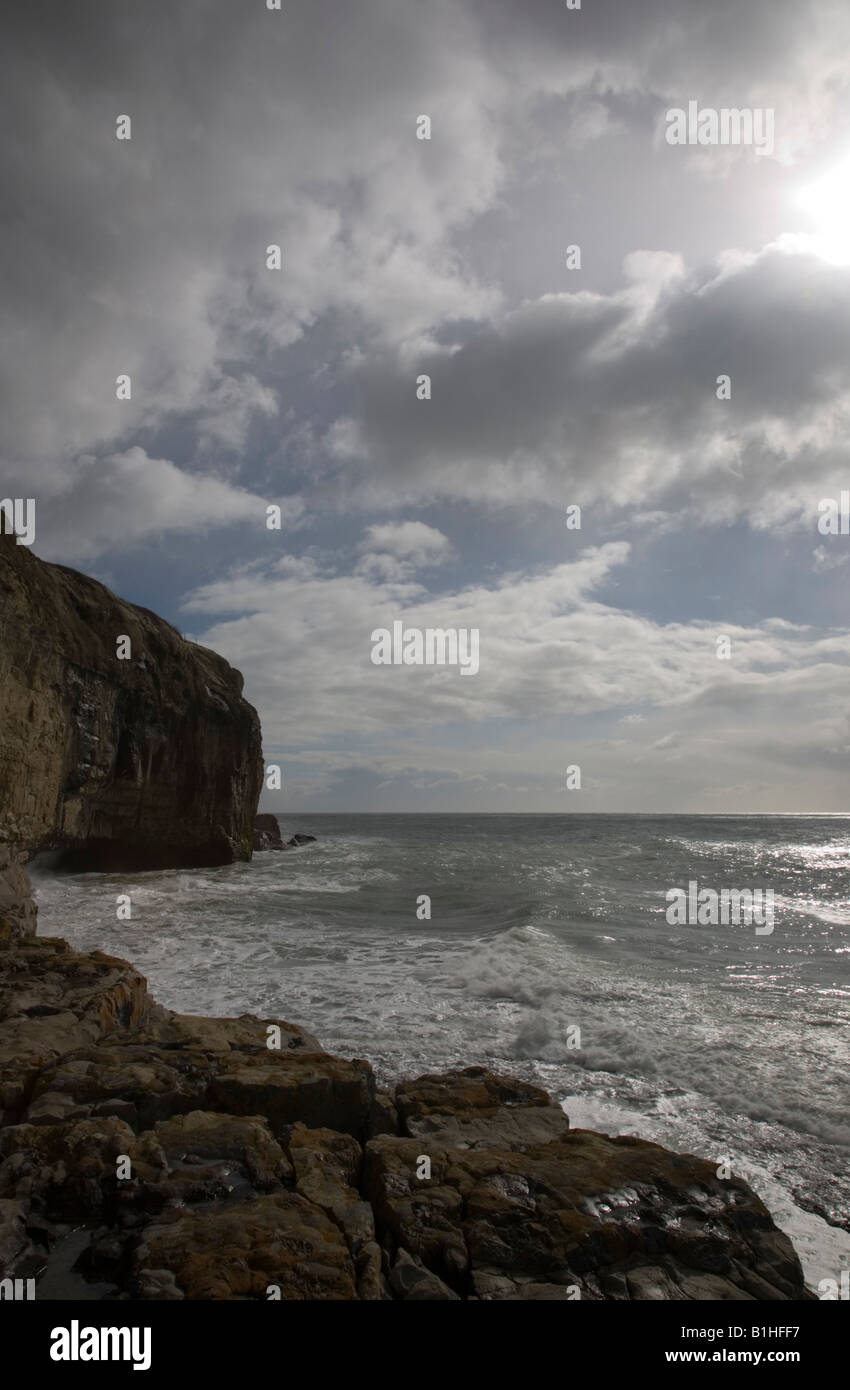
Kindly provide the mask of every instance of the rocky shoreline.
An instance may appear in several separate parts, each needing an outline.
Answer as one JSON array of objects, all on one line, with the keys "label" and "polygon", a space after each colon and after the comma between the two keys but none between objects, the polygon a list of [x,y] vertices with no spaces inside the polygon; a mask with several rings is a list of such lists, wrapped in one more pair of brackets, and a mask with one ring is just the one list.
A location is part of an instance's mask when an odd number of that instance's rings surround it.
[{"label": "rocky shoreline", "polygon": [[98,952],[83,955],[56,938],[13,938],[8,923],[0,925],[0,1275],[36,1279],[36,1297],[136,1299],[526,1300],[788,1300],[809,1298],[793,1246],[745,1182],[719,1179],[712,1164],[643,1141],[570,1129],[567,1118],[542,1090],[476,1067],[401,1082],[392,1094],[378,1087],[368,1061],[333,1058],[305,1030],[281,1020],[204,1018],[171,1013],[150,999],[144,978],[127,962]]},{"label": "rocky shoreline", "polygon": [[378,1087],[368,1060],[334,1058],[304,1029],[279,1019],[178,1016],[156,1004],[133,965],[100,952],[77,953],[59,938],[39,937],[25,864],[35,853],[51,849],[80,868],[192,867],[250,859],[253,850],[296,849],[313,838],[298,834],[284,845],[274,816],[255,817],[263,771],[259,718],[242,696],[242,677],[217,655],[184,640],[173,627],[80,574],[42,562],[0,533],[0,978],[0,1275],[2,1295],[31,1279],[40,1299],[268,1300],[785,1300],[810,1298],[792,1245],[744,1181],[719,1177],[711,1163],[632,1138],[572,1130],[560,1107],[538,1088],[475,1067],[400,1082],[392,1093]]}]

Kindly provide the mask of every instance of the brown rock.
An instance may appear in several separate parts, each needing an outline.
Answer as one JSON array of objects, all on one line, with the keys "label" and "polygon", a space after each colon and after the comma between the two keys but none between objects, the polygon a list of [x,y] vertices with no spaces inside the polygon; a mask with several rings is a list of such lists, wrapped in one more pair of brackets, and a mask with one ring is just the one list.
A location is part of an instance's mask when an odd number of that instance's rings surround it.
[{"label": "brown rock", "polygon": [[0,1202],[0,1277],[11,1277],[31,1252],[33,1248],[28,1236],[26,1223],[30,1205],[23,1201],[3,1198]]},{"label": "brown rock", "polygon": [[[741,1271],[753,1271],[789,1297],[805,1298],[800,1266],[789,1240],[777,1230],[762,1203],[743,1182],[718,1180],[712,1164],[630,1138],[612,1139],[578,1129],[541,1145],[532,1140],[524,1148],[456,1149],[445,1146],[446,1132],[430,1141],[384,1136],[370,1141],[365,1150],[364,1187],[376,1213],[378,1232],[418,1257],[428,1269],[462,1292],[468,1278],[479,1297],[527,1297],[526,1284],[539,1286],[533,1297],[546,1297],[544,1286],[579,1286],[581,1297],[684,1298],[700,1297],[751,1298]],[[415,1177],[419,1151],[430,1156],[432,1178],[422,1181]]]},{"label": "brown rock", "polygon": [[286,1126],[301,1121],[311,1128],[330,1127],[361,1138],[367,1134],[374,1096],[374,1078],[368,1063],[358,1060],[346,1061],[323,1054],[278,1053],[266,1051],[264,1055],[257,1053],[233,1054],[225,1061],[222,1071],[211,1084],[208,1094],[207,1108],[223,1110],[231,1114],[264,1114],[276,1135]]},{"label": "brown rock", "polygon": [[459,1296],[434,1274],[425,1268],[421,1261],[411,1256],[404,1250],[399,1250],[390,1273],[390,1284],[399,1297],[406,1301],[459,1301]]},{"label": "brown rock", "polygon": [[361,1146],[351,1137],[328,1129],[309,1129],[300,1123],[293,1128],[288,1141],[288,1149],[295,1171],[297,1192],[320,1207],[335,1220],[345,1236],[353,1255],[357,1256],[362,1248],[375,1242],[374,1216],[368,1203],[362,1200],[357,1188],[362,1162]]},{"label": "brown rock", "polygon": [[282,1300],[326,1299],[349,1300],[357,1298],[356,1273],[348,1248],[338,1226],[320,1209],[295,1192],[268,1196],[221,1211],[178,1213],[171,1222],[149,1226],[134,1259],[139,1297],[156,1297],[167,1272],[173,1274],[173,1290],[189,1299],[267,1299],[269,1286],[277,1285]]},{"label": "brown rock", "polygon": [[[377,1089],[368,1062],[330,1057],[306,1031],[278,1020],[281,1049],[268,1048],[270,1022],[250,1015],[223,1020],[172,1014],[149,1001],[143,978],[124,962],[100,953],[77,954],[60,941],[20,936],[0,949],[0,1083],[7,1114],[0,1130],[0,1259],[13,1269],[39,1272],[47,1245],[62,1241],[43,1277],[46,1290],[57,1284],[57,1261],[75,1261],[84,1249],[88,1278],[105,1275],[112,1284],[92,1286],[148,1299],[266,1298],[268,1285],[279,1285],[283,1298],[490,1300],[779,1300],[808,1298],[793,1248],[743,1181],[718,1181],[712,1164],[631,1138],[616,1139],[568,1128],[566,1118],[541,1090],[476,1067],[402,1083],[394,1101]],[[98,1225],[87,1247],[85,1231],[68,1236],[68,1224]],[[117,1178],[118,1155],[130,1158],[131,1177]]]},{"label": "brown rock", "polygon": [[253,847],[255,852],[261,851],[282,850],[284,847],[277,818],[271,814],[258,814],[254,817],[253,830]]},{"label": "brown rock", "polygon": [[33,898],[29,878],[21,864],[22,852],[15,850],[7,844],[0,842],[0,945],[17,937],[34,936],[37,924],[37,908]]},{"label": "brown rock", "polygon": [[[3,739],[0,745],[0,804],[10,839],[29,854],[48,848],[66,850],[77,866],[104,869],[222,864],[252,856],[253,818],[262,781],[261,738],[257,713],[242,697],[242,677],[220,656],[186,640],[167,622],[116,597],[101,584],[70,569],[41,562],[10,535],[0,534],[0,627],[3,633]],[[118,660],[116,642],[122,635],[132,639],[131,659]]]},{"label": "brown rock", "polygon": [[560,1136],[569,1128],[569,1121],[561,1108],[541,1089],[508,1077],[497,1076],[478,1066],[437,1076],[428,1075],[400,1084],[396,1092],[396,1103],[404,1133],[421,1138],[426,1152],[429,1143],[452,1148],[483,1148],[522,1149],[533,1143],[545,1143]]},{"label": "brown rock", "polygon": [[[0,1132],[0,1197],[38,1200],[49,1214],[80,1218],[102,1215],[114,1207],[119,1189],[130,1191],[142,1184],[155,1184],[168,1174],[165,1156],[149,1134],[138,1139],[125,1124],[113,1116],[99,1120],[86,1120],[48,1126],[21,1125],[4,1127]],[[119,1181],[117,1161],[122,1154],[130,1158],[132,1176]]]},{"label": "brown rock", "polygon": [[[126,962],[99,952],[88,954],[73,953],[65,942],[55,938],[22,938],[3,950],[0,956],[0,1104],[5,1122],[19,1118],[27,1097],[40,1087],[42,1093],[51,1088],[42,1081],[41,1073],[66,1053],[141,1024],[146,1018],[151,1003],[144,978]],[[56,1107],[48,1108],[44,1118],[62,1118]]]},{"label": "brown rock", "polygon": [[193,1111],[156,1124],[154,1133],[156,1139],[170,1163],[187,1159],[187,1155],[236,1161],[243,1167],[250,1182],[258,1189],[270,1189],[292,1177],[292,1167],[262,1117],[237,1117],[202,1111]]}]

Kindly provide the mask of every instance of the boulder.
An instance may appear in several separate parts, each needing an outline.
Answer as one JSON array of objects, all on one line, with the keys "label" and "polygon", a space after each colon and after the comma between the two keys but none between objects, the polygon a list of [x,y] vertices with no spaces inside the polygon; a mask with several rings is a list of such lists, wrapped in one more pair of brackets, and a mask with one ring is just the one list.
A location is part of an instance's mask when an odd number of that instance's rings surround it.
[{"label": "boulder", "polygon": [[[740,1180],[720,1181],[711,1163],[629,1137],[613,1138],[566,1128],[559,1137],[540,1143],[531,1133],[526,1145],[454,1148],[451,1131],[413,1138],[380,1136],[366,1144],[363,1188],[374,1208],[379,1235],[388,1234],[393,1247],[405,1250],[456,1291],[472,1290],[477,1298],[692,1299],[806,1298],[801,1269],[789,1239],[777,1230],[761,1200]],[[418,1177],[422,1155],[430,1158],[431,1178]],[[499,1078],[488,1078],[482,1085],[491,1092]],[[447,1085],[456,1095],[455,1076]],[[428,1089],[441,1079],[428,1077]]]},{"label": "boulder", "polygon": [[254,819],[253,828],[253,847],[255,851],[282,850],[284,846],[281,835],[279,824],[276,817],[270,814],[257,814]]}]

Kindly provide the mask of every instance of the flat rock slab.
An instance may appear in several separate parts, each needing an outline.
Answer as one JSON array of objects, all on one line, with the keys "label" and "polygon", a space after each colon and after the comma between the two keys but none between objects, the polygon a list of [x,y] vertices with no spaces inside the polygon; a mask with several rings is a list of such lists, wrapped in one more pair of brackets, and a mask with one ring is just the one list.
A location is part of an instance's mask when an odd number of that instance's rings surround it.
[{"label": "flat rock slab", "polygon": [[[457,1149],[445,1145],[446,1132],[432,1139],[379,1136],[365,1150],[364,1186],[381,1228],[450,1286],[487,1298],[523,1297],[526,1285],[547,1286],[572,1289],[575,1297],[675,1298],[714,1297],[745,1299],[753,1297],[750,1273],[761,1282],[761,1297],[804,1297],[799,1262],[788,1238],[776,1229],[764,1205],[742,1181],[719,1181],[712,1164],[629,1137],[613,1138],[573,1129],[542,1145],[531,1140],[524,1148]],[[430,1158],[431,1179],[417,1177],[423,1155]],[[615,1277],[614,1293],[600,1283],[600,1276]]]},{"label": "flat rock slab", "polygon": [[269,1286],[277,1286],[281,1300],[349,1300],[357,1298],[355,1266],[345,1240],[337,1225],[321,1210],[295,1192],[268,1196],[221,1211],[175,1214],[170,1221],[149,1226],[133,1262],[139,1297],[157,1297],[156,1288],[168,1287],[187,1299],[269,1299]]}]

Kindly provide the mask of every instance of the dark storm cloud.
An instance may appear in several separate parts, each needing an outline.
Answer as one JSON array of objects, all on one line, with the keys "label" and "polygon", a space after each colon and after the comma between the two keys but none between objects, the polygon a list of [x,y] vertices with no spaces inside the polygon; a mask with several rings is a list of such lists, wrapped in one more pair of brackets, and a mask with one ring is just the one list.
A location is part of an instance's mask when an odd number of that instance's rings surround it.
[{"label": "dark storm cloud", "polygon": [[[603,501],[615,506],[644,500],[679,506],[703,500],[725,519],[742,511],[760,521],[786,493],[811,520],[824,489],[846,478],[846,435],[850,405],[850,268],[827,265],[811,256],[771,249],[698,275],[688,275],[674,257],[636,256],[630,264],[633,285],[612,297],[582,293],[551,296],[512,312],[456,349],[424,351],[413,361],[373,360],[354,369],[361,402],[356,421],[338,424],[332,436],[338,450],[404,478],[410,495],[471,495],[498,501]],[[413,384],[421,372],[432,377],[432,400],[418,401]],[[731,377],[732,400],[717,399],[717,377]]]},{"label": "dark storm cloud", "polygon": [[[607,103],[618,89],[640,95],[644,105],[619,109],[617,119],[645,124],[653,102],[699,85],[703,98],[739,76],[773,85],[789,126],[822,118],[835,97],[842,8],[830,4],[630,3],[599,0],[574,13],[554,0],[529,4],[318,0],[271,13],[263,6],[196,0],[119,5],[106,0],[71,0],[62,6],[35,2],[6,10],[3,53],[4,151],[0,168],[7,208],[0,282],[8,325],[0,344],[5,472],[12,481],[25,472],[47,491],[72,487],[77,452],[121,453],[139,441],[133,435],[174,413],[198,419],[198,439],[208,440],[204,419],[268,353],[295,341],[323,316],[346,309],[361,323],[347,338],[363,350],[400,343],[461,316],[486,322],[499,310],[499,287],[476,280],[474,238],[459,261],[453,238],[497,201],[533,152],[535,128],[544,145],[560,127],[560,112],[540,100],[576,95]],[[284,248],[285,272],[276,280],[263,270],[264,247],[274,240]],[[420,111],[431,111],[437,126],[431,145],[415,142],[412,124]],[[114,379],[122,370],[133,377],[133,401],[115,402]],[[126,113],[133,118],[133,142],[115,141],[115,118]],[[198,472],[208,462],[202,452],[177,462]],[[593,137],[594,117],[578,140]]]}]

